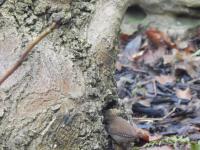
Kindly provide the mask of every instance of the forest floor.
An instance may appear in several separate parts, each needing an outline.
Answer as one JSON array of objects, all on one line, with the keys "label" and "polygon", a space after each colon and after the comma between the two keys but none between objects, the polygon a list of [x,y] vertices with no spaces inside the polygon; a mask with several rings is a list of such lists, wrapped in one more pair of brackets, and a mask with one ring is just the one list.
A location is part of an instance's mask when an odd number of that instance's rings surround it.
[{"label": "forest floor", "polygon": [[143,147],[152,147],[159,149],[176,149],[177,147],[180,149],[199,149],[200,145],[193,143],[193,141],[200,141],[200,93],[200,56],[200,33],[198,27],[196,30],[196,34],[183,40],[178,37],[174,38],[156,28],[157,27],[139,25],[137,31],[130,35],[121,32],[119,39],[120,39],[120,51],[116,65],[115,80],[116,80],[119,99],[119,103],[124,105],[128,115],[130,115],[129,119],[135,122],[137,126],[145,130],[149,131],[151,142],[144,145]]}]

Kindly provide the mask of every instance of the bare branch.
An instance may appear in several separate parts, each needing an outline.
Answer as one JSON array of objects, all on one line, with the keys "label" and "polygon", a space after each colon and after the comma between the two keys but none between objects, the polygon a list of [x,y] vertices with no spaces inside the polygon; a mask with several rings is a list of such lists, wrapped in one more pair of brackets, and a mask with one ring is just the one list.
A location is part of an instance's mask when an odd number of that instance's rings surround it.
[{"label": "bare branch", "polygon": [[11,75],[12,75],[17,68],[18,68],[27,57],[28,55],[35,46],[36,45],[45,37],[50,33],[57,27],[57,23],[55,22],[54,22],[48,27],[47,27],[45,31],[44,31],[30,43],[27,47],[25,51],[21,56],[17,62],[9,69],[6,71],[2,77],[0,77],[0,85]]}]

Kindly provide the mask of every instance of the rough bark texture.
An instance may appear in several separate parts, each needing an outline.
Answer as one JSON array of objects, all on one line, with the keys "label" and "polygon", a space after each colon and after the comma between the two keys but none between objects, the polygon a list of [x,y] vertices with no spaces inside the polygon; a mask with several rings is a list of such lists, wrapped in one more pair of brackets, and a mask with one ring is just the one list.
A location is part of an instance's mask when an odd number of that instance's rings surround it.
[{"label": "rough bark texture", "polygon": [[[68,23],[57,30],[47,37],[36,47],[27,60],[0,88],[0,120],[0,147],[11,149],[105,149],[107,143],[103,124],[101,110],[105,100],[104,98],[112,93],[113,84],[112,75],[112,67],[114,60],[109,57],[108,53],[114,57],[113,45],[120,23],[121,19],[125,10],[124,4],[119,1],[113,2],[101,1],[97,2],[88,0],[83,1],[55,0],[32,0],[17,1],[7,0],[1,7],[0,30],[1,34],[0,47],[0,74],[3,74],[6,69],[16,61],[27,43],[40,32],[44,29],[47,24],[51,21],[51,16],[63,13]],[[101,17],[106,17],[107,24],[101,28],[101,21],[106,21]],[[112,23],[113,27],[111,32],[108,20],[113,17]],[[115,12],[116,8],[118,15],[111,16],[111,12]],[[104,12],[106,16],[97,17]],[[106,13],[103,9],[107,9]],[[105,33],[104,29],[108,30]]]},{"label": "rough bark texture", "polygon": [[[51,16],[60,14],[64,15],[67,23],[56,30],[46,38],[36,47],[27,60],[0,88],[0,148],[15,149],[21,150],[28,149],[42,149],[46,150],[51,149],[56,149],[60,150],[65,149],[73,150],[80,149],[106,149],[107,142],[106,135],[102,121],[103,117],[101,111],[104,104],[113,96],[115,96],[115,88],[112,76],[113,74],[113,67],[116,54],[115,46],[117,34],[119,31],[122,18],[128,6],[138,3],[147,11],[161,13],[150,6],[157,6],[159,2],[155,2],[142,4],[142,1],[126,0],[24,0],[8,0],[0,2],[0,76],[4,73],[8,67],[16,61],[29,41],[45,28],[51,21]],[[166,1],[160,3],[165,5]],[[179,6],[186,8],[183,4]]]}]

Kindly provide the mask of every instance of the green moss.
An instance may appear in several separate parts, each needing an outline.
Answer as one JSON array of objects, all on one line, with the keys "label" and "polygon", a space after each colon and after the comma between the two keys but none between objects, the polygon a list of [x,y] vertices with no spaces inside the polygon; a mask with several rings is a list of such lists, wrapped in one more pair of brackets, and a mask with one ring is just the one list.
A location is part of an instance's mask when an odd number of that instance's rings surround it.
[{"label": "green moss", "polygon": [[[164,137],[163,139],[155,141],[152,141],[144,145],[143,148],[153,147],[157,146],[168,145],[177,145],[177,144],[181,145],[185,145],[190,144],[190,141],[188,137],[176,136],[173,136],[169,137]],[[133,150],[141,149],[141,146],[140,148],[138,147],[134,147]],[[195,148],[194,150],[196,150]]]}]

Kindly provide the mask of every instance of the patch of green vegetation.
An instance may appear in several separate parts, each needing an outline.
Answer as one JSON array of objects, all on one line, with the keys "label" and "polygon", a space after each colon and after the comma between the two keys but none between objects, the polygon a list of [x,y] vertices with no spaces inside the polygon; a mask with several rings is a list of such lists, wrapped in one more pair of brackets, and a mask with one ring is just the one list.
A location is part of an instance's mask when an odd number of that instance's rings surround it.
[{"label": "patch of green vegetation", "polygon": [[191,147],[191,150],[200,150],[200,141],[196,142],[192,142],[190,143]]},{"label": "patch of green vegetation", "polygon": [[200,56],[200,49],[198,50],[194,53],[193,52],[192,56]]},{"label": "patch of green vegetation", "polygon": [[[176,145],[178,144],[183,145],[190,144],[190,142],[189,138],[180,136],[172,136],[170,137],[166,137],[160,140],[152,141],[144,145],[143,148],[153,147],[157,146],[168,145]],[[141,148],[138,147],[134,147],[133,150],[137,150]],[[195,148],[194,150],[196,150]]]},{"label": "patch of green vegetation", "polygon": [[[170,145],[174,145],[174,147],[177,145],[190,145],[190,149],[193,150],[200,150],[200,141],[197,142],[191,141],[190,140],[188,137],[176,136],[172,136],[170,137],[166,137],[160,140],[154,141],[152,141],[144,145],[143,148],[155,147],[157,146]],[[134,147],[133,150],[139,150],[142,148],[140,147]]]}]

